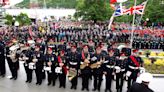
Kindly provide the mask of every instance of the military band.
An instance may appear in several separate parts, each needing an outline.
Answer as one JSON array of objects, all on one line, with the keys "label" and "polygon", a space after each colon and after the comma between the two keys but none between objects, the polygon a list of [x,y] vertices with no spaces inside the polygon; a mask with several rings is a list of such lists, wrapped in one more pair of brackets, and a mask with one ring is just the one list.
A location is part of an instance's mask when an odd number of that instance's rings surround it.
[{"label": "military band", "polygon": [[[120,50],[116,43],[110,41],[106,43],[101,41],[103,40],[101,39],[108,40],[106,37],[95,37],[93,40],[93,37],[88,37],[84,36],[85,32],[84,31],[83,37],[76,37],[68,35],[64,38],[61,36],[59,39],[58,36],[46,36],[48,38],[40,37],[33,41],[34,38],[30,38],[26,41],[22,42],[19,45],[18,42],[13,42],[13,40],[9,41],[5,44],[1,41],[0,48],[0,75],[5,77],[5,58],[7,60],[12,77],[10,78],[16,80],[18,76],[19,62],[23,62],[24,67],[26,75],[26,82],[31,84],[33,76],[33,72],[35,72],[36,78],[36,85],[41,85],[44,78],[46,78],[49,85],[55,86],[57,78],[59,81],[59,88],[67,88],[67,79],[69,80],[71,85],[71,89],[76,90],[78,85],[78,79],[81,78],[82,80],[82,86],[81,91],[88,91],[91,89],[89,85],[93,80],[93,91],[101,91],[101,86],[104,79],[105,83],[105,92],[112,92],[113,88],[112,87],[112,82],[115,81],[116,88],[117,92],[122,92],[124,84],[126,77],[128,77],[128,89],[130,89],[132,83],[136,81],[137,76],[140,72],[140,67],[144,66],[141,58],[137,55],[137,51],[135,49],[131,54],[131,49],[126,46]],[[139,44],[142,48],[158,47],[156,45],[150,46],[147,44],[144,45],[147,47],[142,47],[144,44],[134,43],[134,48],[140,48]],[[96,39],[99,39],[99,42],[96,42]],[[159,47],[164,44],[160,44]],[[103,75],[105,77],[103,80]],[[116,80],[114,80],[115,78],[116,76]],[[6,52],[5,49],[3,49],[6,48]],[[126,40],[121,40],[124,41]]]}]

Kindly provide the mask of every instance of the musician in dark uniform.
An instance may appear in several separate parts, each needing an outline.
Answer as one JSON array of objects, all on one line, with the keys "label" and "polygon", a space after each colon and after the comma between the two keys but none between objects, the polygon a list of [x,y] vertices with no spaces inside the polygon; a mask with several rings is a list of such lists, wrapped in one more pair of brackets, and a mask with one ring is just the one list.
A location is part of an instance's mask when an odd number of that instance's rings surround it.
[{"label": "musician in dark uniform", "polygon": [[[91,67],[93,71],[92,73],[94,78],[94,87],[93,91],[97,91],[96,90],[100,91],[101,86],[102,82],[103,78],[102,80],[103,73],[103,69],[102,65],[104,58],[104,57],[101,51],[102,51],[101,46],[97,46],[96,51],[96,53],[92,56],[91,63]],[[94,67],[93,64],[96,64]]]},{"label": "musician in dark uniform", "polygon": [[58,57],[57,58],[58,62],[58,66],[59,70],[58,69],[56,73],[58,73],[59,77],[59,88],[63,87],[64,89],[66,86],[66,79],[67,71],[68,65],[67,67],[68,63],[66,61],[65,51],[64,50],[60,51]]},{"label": "musician in dark uniform", "polygon": [[60,45],[58,45],[58,52],[62,51],[63,49],[65,52],[66,48],[66,45],[64,44],[64,40],[61,40],[60,43]]},{"label": "musician in dark uniform", "polygon": [[81,69],[82,85],[82,90],[81,88],[82,92],[85,88],[88,92],[89,90],[89,79],[91,75],[91,68],[89,67],[90,63],[90,59],[91,55],[88,50],[88,46],[86,44],[85,46],[84,44],[83,49],[80,55],[81,59],[81,66],[84,65],[83,67],[80,67]]},{"label": "musician in dark uniform", "polygon": [[134,83],[136,80],[138,73],[140,72],[139,67],[142,67],[143,65],[143,59],[142,61],[141,57],[137,56],[137,54],[138,50],[133,50],[133,51],[132,55],[128,57],[127,62],[127,70],[128,84],[128,90],[131,86],[133,82]]},{"label": "musician in dark uniform", "polygon": [[17,50],[18,49],[14,48],[12,50],[11,49],[9,53],[11,54],[7,55],[7,57],[10,57],[11,61],[11,71],[12,77],[9,79],[13,79],[16,80],[18,76],[16,75],[18,75],[19,63],[19,53],[18,55]]},{"label": "musician in dark uniform", "polygon": [[71,84],[71,89],[77,89],[78,79],[78,72],[80,64],[79,54],[76,50],[76,46],[74,45],[72,45],[71,48],[71,52],[67,54],[67,62],[69,62],[69,71],[72,71],[70,70],[75,71],[75,75],[72,76],[74,76],[71,80],[70,78]]},{"label": "musician in dark uniform", "polygon": [[35,48],[35,52],[34,53],[36,57],[37,61],[35,63],[35,67],[36,67],[35,71],[36,75],[36,80],[37,78],[36,85],[38,84],[39,85],[43,84],[42,83],[42,78],[43,80],[42,76],[43,78],[43,72],[42,74],[44,63],[43,59],[44,61],[44,56],[43,55],[40,51],[40,46],[36,46]]},{"label": "musician in dark uniform", "polygon": [[105,69],[104,69],[106,77],[106,87],[105,92],[110,91],[111,92],[111,85],[113,77],[114,69],[116,62],[116,57],[114,55],[114,50],[112,49],[111,48],[108,52],[108,56],[106,56],[104,64],[105,65]]},{"label": "musician in dark uniform", "polygon": [[29,69],[29,63],[32,62],[32,56],[31,58],[32,53],[31,48],[30,49],[29,44],[26,44],[26,46],[28,49],[27,50],[22,52],[23,55],[22,56],[19,60],[23,60],[24,61],[24,65],[23,63],[25,70],[27,78],[26,76],[27,79],[26,82],[27,82],[31,83],[32,79],[32,71],[33,70]]},{"label": "musician in dark uniform", "polygon": [[126,71],[126,67],[127,59],[125,54],[123,52],[120,56],[120,58],[116,60],[116,64],[115,68],[116,72],[115,70],[116,76],[116,86],[117,92],[122,92],[122,89],[124,81]]},{"label": "musician in dark uniform", "polygon": [[1,40],[0,42],[0,76],[4,77],[6,73],[5,60],[5,46],[3,42]]},{"label": "musician in dark uniform", "polygon": [[53,54],[52,51],[53,53],[52,48],[48,48],[48,52],[45,57],[46,67],[50,67],[50,70],[47,71],[48,77],[48,85],[51,85],[52,82],[54,83],[52,85],[55,86],[55,83],[57,78],[57,74],[55,73],[55,69],[57,65],[57,59],[56,55]]},{"label": "musician in dark uniform", "polygon": [[6,58],[9,68],[10,72],[12,68],[11,69],[12,63],[12,61],[10,57],[7,56],[10,55],[10,50],[9,49],[12,44],[11,42],[6,42]]}]

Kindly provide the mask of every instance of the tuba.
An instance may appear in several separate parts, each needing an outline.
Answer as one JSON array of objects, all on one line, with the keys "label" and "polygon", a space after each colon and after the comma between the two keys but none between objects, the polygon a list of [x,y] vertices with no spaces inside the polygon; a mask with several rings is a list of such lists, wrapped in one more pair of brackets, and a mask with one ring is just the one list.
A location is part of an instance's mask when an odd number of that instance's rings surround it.
[{"label": "tuba", "polygon": [[76,69],[70,68],[68,72],[68,80],[70,81],[77,76],[77,72]]},{"label": "tuba", "polygon": [[17,60],[17,56],[16,58],[17,52],[18,47],[19,49],[19,45],[14,45],[9,48],[10,52],[9,51],[10,55],[7,56],[10,57],[12,61],[12,62],[16,62]]}]

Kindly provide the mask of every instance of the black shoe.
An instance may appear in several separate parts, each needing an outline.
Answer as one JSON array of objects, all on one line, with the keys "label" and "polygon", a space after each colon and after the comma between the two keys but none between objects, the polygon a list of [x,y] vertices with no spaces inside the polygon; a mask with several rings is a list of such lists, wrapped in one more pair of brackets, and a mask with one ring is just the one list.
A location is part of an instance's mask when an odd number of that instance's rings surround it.
[{"label": "black shoe", "polygon": [[39,84],[37,81],[36,85]]},{"label": "black shoe", "polygon": [[10,80],[15,78],[13,77],[11,77]]},{"label": "black shoe", "polygon": [[59,86],[60,89],[62,86]]},{"label": "black shoe", "polygon": [[41,85],[43,83],[38,83],[38,85]]},{"label": "black shoe", "polygon": [[92,91],[96,91],[96,89],[92,89]]},{"label": "black shoe", "polygon": [[14,80],[17,80],[17,77],[15,77]]},{"label": "black shoe", "polygon": [[31,83],[33,81],[30,80],[27,82]]},{"label": "black shoe", "polygon": [[49,86],[51,83],[46,84]]},{"label": "black shoe", "polygon": [[88,91],[89,91],[89,88],[85,89]]},{"label": "black shoe", "polygon": [[73,89],[73,87],[72,85],[70,89]]},{"label": "black shoe", "polygon": [[27,83],[28,81],[29,80],[24,81]]},{"label": "black shoe", "polygon": [[100,89],[97,90],[100,92]]},{"label": "black shoe", "polygon": [[84,88],[82,88],[81,91],[84,91]]},{"label": "black shoe", "polygon": [[76,90],[77,88],[75,85],[74,89]]},{"label": "black shoe", "polygon": [[2,78],[6,77],[5,76],[5,74],[1,75]]},{"label": "black shoe", "polygon": [[55,86],[55,83],[53,83],[53,86]]}]

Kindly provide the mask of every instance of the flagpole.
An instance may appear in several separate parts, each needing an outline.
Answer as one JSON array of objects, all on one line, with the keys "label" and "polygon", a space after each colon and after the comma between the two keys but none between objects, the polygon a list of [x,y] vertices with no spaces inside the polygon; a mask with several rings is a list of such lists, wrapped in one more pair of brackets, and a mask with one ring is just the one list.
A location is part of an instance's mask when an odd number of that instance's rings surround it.
[{"label": "flagpole", "polygon": [[108,29],[109,31],[111,28],[111,26],[113,22],[114,18],[115,12],[114,12],[111,17],[109,22]]},{"label": "flagpole", "polygon": [[[134,12],[132,24],[132,30],[131,34],[130,47],[132,50],[133,38],[135,27],[135,20],[136,14],[135,13],[136,9],[134,8]],[[137,0],[135,0],[133,8],[134,7],[135,7],[137,2]]]}]

